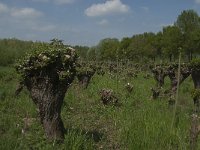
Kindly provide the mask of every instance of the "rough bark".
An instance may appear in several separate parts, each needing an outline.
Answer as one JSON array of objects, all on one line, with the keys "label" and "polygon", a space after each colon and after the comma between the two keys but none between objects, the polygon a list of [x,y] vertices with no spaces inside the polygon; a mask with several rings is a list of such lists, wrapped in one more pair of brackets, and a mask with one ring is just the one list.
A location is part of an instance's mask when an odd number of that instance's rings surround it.
[{"label": "rough bark", "polygon": [[87,71],[83,72],[77,74],[77,77],[79,82],[83,87],[87,88],[93,75],[95,74],[95,70],[91,71]]},{"label": "rough bark", "polygon": [[155,81],[156,79],[157,85],[158,87],[162,87],[164,84],[164,80],[167,75],[167,72],[161,67],[155,67],[157,68],[153,68],[152,71],[152,72],[154,76]]},{"label": "rough bark", "polygon": [[194,84],[195,89],[200,89],[200,70],[193,70],[192,73],[191,73]]},{"label": "rough bark", "polygon": [[[193,81],[195,89],[200,89],[200,70],[193,70],[191,74]],[[197,97],[193,97],[194,104],[196,107],[196,111],[199,111],[200,103],[200,97],[199,96]]]},{"label": "rough bark", "polygon": [[175,70],[174,69],[170,69],[168,72],[168,75],[171,83],[171,87],[170,91],[172,91],[172,93],[176,93],[177,88],[178,80],[176,76]]},{"label": "rough bark", "polygon": [[[178,82],[178,68],[171,68],[169,69],[168,70],[168,75],[170,79],[171,83],[171,87],[170,92],[171,90],[173,94],[175,94],[177,90]],[[188,68],[181,68],[180,73],[179,81],[179,85],[181,85],[183,82],[191,73]]]},{"label": "rough bark", "polygon": [[[77,70],[76,71],[77,59],[78,57],[76,53],[75,49],[65,46],[62,42],[62,40],[55,39],[54,38],[50,44],[46,43],[38,43],[34,44],[31,50],[32,52],[22,59],[19,62],[16,66],[16,71],[22,76],[22,80],[23,85],[27,88],[33,101],[39,109],[40,119],[46,135],[49,140],[64,140],[64,126],[61,117],[61,109],[63,102],[65,94],[69,86],[72,82],[76,74]],[[20,85],[16,92],[17,95],[20,92],[21,88]]]},{"label": "rough bark", "polygon": [[36,75],[25,79],[25,84],[27,88],[30,92],[31,97],[34,103],[38,106],[39,110],[41,125],[42,123],[46,135],[49,140],[63,140],[64,138],[64,126],[60,115],[61,111],[61,107],[63,103],[63,100],[69,84],[73,81],[73,75],[71,78],[60,81],[59,78],[58,74],[53,70],[49,70],[46,72],[41,72],[40,76],[37,76],[37,73]]}]

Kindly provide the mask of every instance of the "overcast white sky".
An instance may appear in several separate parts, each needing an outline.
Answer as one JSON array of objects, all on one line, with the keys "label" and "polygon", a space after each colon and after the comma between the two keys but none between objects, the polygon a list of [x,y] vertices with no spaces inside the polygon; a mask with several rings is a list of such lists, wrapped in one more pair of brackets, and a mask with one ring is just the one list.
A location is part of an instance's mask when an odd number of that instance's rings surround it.
[{"label": "overcast white sky", "polygon": [[184,10],[193,9],[200,15],[200,0],[0,0],[0,38],[16,38],[24,40],[33,40],[48,41],[53,38],[58,38],[64,40],[66,44],[77,45],[87,45],[89,46],[96,45],[101,39],[109,37],[114,38],[112,37],[118,38],[129,37],[135,34],[146,32],[156,32],[161,31],[163,26],[170,25],[176,21],[178,15]]}]

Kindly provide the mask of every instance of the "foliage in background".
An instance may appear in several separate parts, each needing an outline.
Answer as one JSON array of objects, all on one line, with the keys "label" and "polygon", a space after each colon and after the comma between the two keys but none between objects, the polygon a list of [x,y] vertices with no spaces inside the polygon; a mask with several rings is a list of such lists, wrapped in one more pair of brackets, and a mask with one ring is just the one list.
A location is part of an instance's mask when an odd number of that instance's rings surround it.
[{"label": "foliage in background", "polygon": [[[25,41],[24,41],[13,38],[14,39],[0,39],[0,66],[8,66],[13,64],[19,59],[24,57],[27,53],[32,53],[29,51],[33,50],[33,47],[35,47],[41,42]],[[86,57],[87,52],[89,48],[90,47],[82,46],[74,46],[74,47],[77,51],[78,55],[83,59],[87,58]],[[69,44],[68,46],[70,46]]]},{"label": "foliage in background", "polygon": [[[200,18],[197,12],[193,10],[184,10],[177,18],[173,25],[163,27],[162,31],[157,33],[147,32],[139,34],[134,35],[131,37],[125,37],[119,40],[115,38],[107,38],[103,39],[95,46],[90,47],[77,45],[72,47],[76,49],[78,54],[82,60],[104,60],[108,61],[112,60],[127,59],[131,61],[140,62],[147,62],[148,60],[160,62],[158,61],[176,61],[179,53],[181,50],[184,61],[190,61],[194,58],[200,56]],[[16,59],[20,58],[26,53],[35,42],[29,41],[22,41],[15,39],[2,39],[0,42],[0,65],[3,66],[9,65],[14,63]]]},{"label": "foliage in background", "polygon": [[138,62],[142,62],[146,59],[150,59],[154,61],[159,60],[167,60],[171,62],[177,60],[178,53],[181,51],[184,57],[184,61],[190,61],[196,56],[200,55],[200,18],[198,14],[193,10],[184,10],[178,17],[174,24],[175,25],[164,26],[161,32],[155,33],[147,32],[140,34],[133,35],[132,37],[126,37],[119,41],[114,38],[108,38],[101,40],[97,46],[90,48],[89,52],[88,59],[93,59],[94,57],[99,58],[102,60],[115,60],[117,59],[116,55],[116,51],[118,51],[118,59],[127,59]]},{"label": "foliage in background", "polygon": [[5,66],[15,63],[16,59],[18,59],[24,56],[29,49],[30,49],[33,42],[31,41],[23,41],[16,39],[1,39],[0,42],[0,64],[1,66]]}]

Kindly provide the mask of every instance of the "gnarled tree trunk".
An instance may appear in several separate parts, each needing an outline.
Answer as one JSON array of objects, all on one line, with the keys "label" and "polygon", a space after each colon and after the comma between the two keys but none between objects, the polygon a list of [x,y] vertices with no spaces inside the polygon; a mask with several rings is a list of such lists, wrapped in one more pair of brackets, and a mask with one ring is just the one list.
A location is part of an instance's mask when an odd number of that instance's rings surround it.
[{"label": "gnarled tree trunk", "polygon": [[[200,70],[192,70],[191,76],[192,76],[193,81],[195,89],[196,89],[200,90]],[[193,96],[193,100],[196,107],[196,111],[199,111],[200,103],[200,97],[199,96],[195,96],[194,98]]]},{"label": "gnarled tree trunk", "polygon": [[[39,109],[40,119],[46,135],[49,140],[64,140],[64,126],[61,117],[61,109],[63,102],[65,94],[69,86],[73,81],[76,74],[77,56],[75,49],[65,46],[62,42],[62,40],[55,39],[54,38],[50,44],[46,43],[38,43],[33,46],[34,51],[21,60],[17,66],[16,64],[16,69],[18,73],[20,73],[23,78],[21,85],[26,86],[34,103],[36,104]],[[19,86],[15,94],[17,94],[21,91],[22,87]]]},{"label": "gnarled tree trunk", "polygon": [[200,89],[200,69],[199,71],[197,70],[193,70],[192,73],[191,73],[194,84],[195,89]]},{"label": "gnarled tree trunk", "polygon": [[154,68],[151,70],[154,76],[155,81],[156,79],[157,85],[158,87],[162,87],[164,84],[164,80],[167,75],[167,73],[164,68],[163,68],[159,66],[155,68]]},{"label": "gnarled tree trunk", "polygon": [[90,72],[88,71],[84,72],[83,72],[79,74],[77,74],[77,79],[78,77],[79,82],[83,87],[87,88],[93,75],[94,75],[95,71]]},{"label": "gnarled tree trunk", "polygon": [[41,123],[43,126],[46,135],[49,140],[60,140],[64,139],[64,126],[60,115],[61,111],[61,107],[63,103],[63,100],[69,84],[73,81],[73,78],[69,79],[62,83],[59,79],[58,74],[53,71],[49,71],[47,74],[45,71],[45,73],[39,76],[35,76],[28,78],[25,80],[25,84],[30,92],[31,97],[35,104],[38,106],[39,110],[40,117]]},{"label": "gnarled tree trunk", "polygon": [[175,94],[177,90],[178,82],[178,78],[180,78],[179,79],[179,85],[181,85],[184,80],[191,74],[190,70],[187,68],[181,68],[180,73],[180,77],[179,77],[178,76],[178,68],[171,68],[169,69],[168,70],[168,75],[170,79],[171,83],[171,89],[170,89],[173,95],[174,94]]}]

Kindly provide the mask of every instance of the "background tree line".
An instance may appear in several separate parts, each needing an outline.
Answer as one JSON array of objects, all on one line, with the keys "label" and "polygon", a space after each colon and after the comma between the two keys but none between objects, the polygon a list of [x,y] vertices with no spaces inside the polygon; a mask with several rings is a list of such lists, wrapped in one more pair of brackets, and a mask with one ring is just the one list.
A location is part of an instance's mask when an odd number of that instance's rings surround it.
[{"label": "background tree line", "polygon": [[12,39],[1,39],[0,42],[0,64],[1,66],[5,66],[11,64],[13,64],[16,60],[17,59],[24,56],[25,54],[30,48],[33,42],[31,41],[22,41],[14,38]]},{"label": "background tree line", "polygon": [[134,61],[142,61],[151,59],[153,61],[159,60],[176,61],[180,51],[186,60],[184,61],[190,61],[193,57],[197,57],[200,53],[200,18],[198,14],[193,10],[184,10],[177,18],[174,24],[169,26],[163,27],[162,31],[158,32],[159,33],[146,32],[142,34],[134,35],[131,37],[125,37],[120,41],[114,38],[107,38],[100,41],[98,45],[90,48],[88,52],[87,59],[109,60],[124,59],[128,59]]},{"label": "background tree line", "polygon": [[[120,40],[116,38],[110,38],[102,39],[97,45],[92,47],[82,46],[72,46],[77,50],[79,55],[81,59],[86,60],[113,61],[120,60],[127,60],[139,62],[154,61],[166,60],[167,61],[176,61],[180,51],[185,61],[190,61],[194,57],[198,57],[200,54],[200,17],[196,11],[192,10],[184,10],[177,18],[173,25],[165,26],[159,33],[146,32],[142,34],[133,35],[132,37],[125,37]],[[6,65],[13,64],[15,61],[17,59],[24,56],[35,42],[29,41],[23,41],[16,39],[0,39],[0,65]]]},{"label": "background tree line", "polygon": [[[38,42],[29,41],[25,41],[19,40],[15,38],[10,38],[12,39],[0,39],[0,66],[6,66],[14,64],[16,61],[17,60],[25,56]],[[89,47],[85,46],[74,46],[74,47],[77,51],[77,52],[82,59],[85,59],[86,57],[87,52],[89,49]],[[69,44],[68,46],[70,46]]]}]

